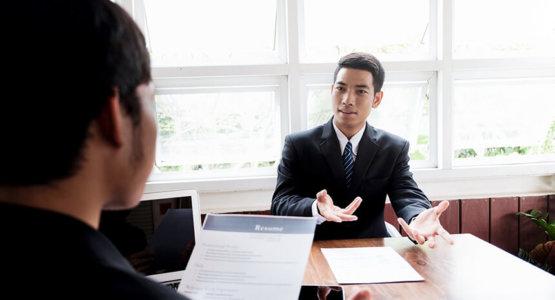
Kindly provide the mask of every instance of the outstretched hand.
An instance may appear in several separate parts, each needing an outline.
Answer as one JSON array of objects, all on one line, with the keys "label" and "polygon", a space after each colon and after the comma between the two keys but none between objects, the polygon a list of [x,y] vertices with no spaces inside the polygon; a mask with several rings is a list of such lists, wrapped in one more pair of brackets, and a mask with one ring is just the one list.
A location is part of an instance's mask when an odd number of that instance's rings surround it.
[{"label": "outstretched hand", "polygon": [[435,247],[436,241],[436,237],[438,235],[447,241],[448,243],[453,244],[453,240],[451,238],[449,233],[444,229],[440,223],[439,218],[443,212],[449,207],[449,201],[443,201],[435,207],[426,210],[421,213],[408,225],[402,218],[398,218],[398,221],[404,230],[410,238],[418,242],[419,244],[423,244],[428,240],[428,246],[431,248]]},{"label": "outstretched hand", "polygon": [[335,206],[331,197],[327,193],[325,189],[317,193],[316,197],[317,201],[317,205],[320,215],[328,221],[338,222],[339,223],[345,221],[357,221],[357,216],[353,215],[353,214],[360,205],[363,199],[357,196],[345,209]]}]

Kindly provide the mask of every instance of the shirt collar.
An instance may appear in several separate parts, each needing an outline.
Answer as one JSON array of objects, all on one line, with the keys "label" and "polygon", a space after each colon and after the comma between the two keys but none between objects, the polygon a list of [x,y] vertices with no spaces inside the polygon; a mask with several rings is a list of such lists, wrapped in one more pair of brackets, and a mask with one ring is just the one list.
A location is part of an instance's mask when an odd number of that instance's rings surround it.
[{"label": "shirt collar", "polygon": [[357,156],[358,148],[360,141],[361,140],[366,126],[365,126],[358,131],[350,140],[342,133],[333,121],[332,120],[333,127],[334,129],[339,142],[342,156],[346,145],[348,141],[350,141],[352,146],[354,156],[356,157]]}]

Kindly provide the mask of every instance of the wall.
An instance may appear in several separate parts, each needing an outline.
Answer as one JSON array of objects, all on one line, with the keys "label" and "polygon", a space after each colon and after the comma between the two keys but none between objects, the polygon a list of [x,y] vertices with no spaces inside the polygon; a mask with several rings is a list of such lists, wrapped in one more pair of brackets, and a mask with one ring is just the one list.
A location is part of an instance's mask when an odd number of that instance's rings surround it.
[{"label": "wall", "polygon": [[[450,200],[449,208],[441,215],[440,220],[445,229],[453,234],[460,233],[470,233],[508,252],[516,255],[519,248],[529,250],[539,243],[546,240],[546,236],[528,218],[516,216],[516,212],[525,212],[531,209],[536,209],[549,212],[551,219],[555,218],[555,194],[535,196],[468,199],[460,199]],[[387,203],[385,208],[384,215],[386,221],[398,227],[400,232],[405,235],[398,224],[397,219],[391,204]],[[270,214],[269,210],[263,211],[235,212],[245,214]],[[441,201],[432,201],[434,207]]]}]

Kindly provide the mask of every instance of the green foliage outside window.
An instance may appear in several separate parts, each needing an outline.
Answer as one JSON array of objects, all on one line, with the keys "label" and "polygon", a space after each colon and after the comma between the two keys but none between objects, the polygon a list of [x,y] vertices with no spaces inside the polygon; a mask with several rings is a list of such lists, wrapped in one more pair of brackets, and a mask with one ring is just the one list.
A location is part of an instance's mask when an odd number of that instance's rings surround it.
[{"label": "green foliage outside window", "polygon": [[479,157],[478,151],[483,150],[483,157],[491,157],[515,155],[533,155],[555,153],[555,121],[553,121],[546,135],[546,138],[541,146],[520,145],[499,147],[491,147],[483,149],[469,148],[459,149],[455,150],[455,157],[460,159],[469,158],[474,158]]}]

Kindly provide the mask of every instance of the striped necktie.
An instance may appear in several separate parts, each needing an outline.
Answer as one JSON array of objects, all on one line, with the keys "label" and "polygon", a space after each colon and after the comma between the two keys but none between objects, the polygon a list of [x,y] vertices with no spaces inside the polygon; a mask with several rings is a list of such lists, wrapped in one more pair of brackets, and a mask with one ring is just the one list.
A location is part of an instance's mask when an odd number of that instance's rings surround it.
[{"label": "striped necktie", "polygon": [[347,143],[344,150],[342,158],[343,158],[343,162],[345,170],[346,178],[346,183],[348,188],[350,187],[353,173],[354,159],[352,150],[352,146],[351,142],[347,142]]}]

